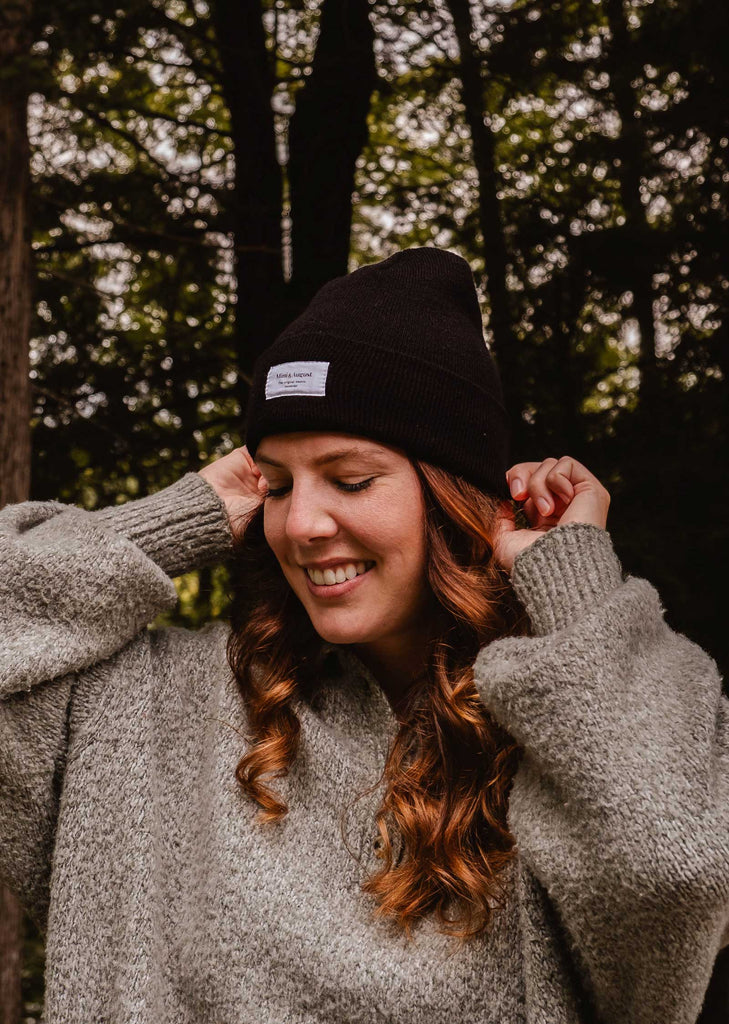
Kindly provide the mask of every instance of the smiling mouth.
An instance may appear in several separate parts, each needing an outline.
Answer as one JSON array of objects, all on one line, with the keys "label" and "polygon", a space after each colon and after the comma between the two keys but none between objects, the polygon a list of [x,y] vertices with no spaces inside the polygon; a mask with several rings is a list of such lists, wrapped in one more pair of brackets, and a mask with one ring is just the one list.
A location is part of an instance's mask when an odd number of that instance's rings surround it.
[{"label": "smiling mouth", "polygon": [[335,569],[320,570],[307,568],[305,572],[313,584],[324,586],[334,586],[355,578],[366,573],[375,565],[375,561],[360,561],[358,562],[344,563]]}]

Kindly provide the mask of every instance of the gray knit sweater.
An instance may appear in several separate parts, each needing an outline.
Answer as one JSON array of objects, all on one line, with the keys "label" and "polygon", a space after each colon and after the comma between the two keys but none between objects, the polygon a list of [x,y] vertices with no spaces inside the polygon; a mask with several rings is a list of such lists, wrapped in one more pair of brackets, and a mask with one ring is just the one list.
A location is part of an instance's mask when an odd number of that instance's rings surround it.
[{"label": "gray knit sweater", "polygon": [[241,793],[233,772],[245,748],[246,712],[226,661],[227,623],[214,621],[199,630],[146,628],[159,613],[176,605],[175,575],[227,558],[231,542],[225,507],[203,477],[189,472],[172,486],[141,500],[93,512],[51,501],[18,503],[0,510],[0,873],[47,929],[46,1024],[454,1024],[564,1024],[597,1020],[619,1024],[689,1024],[695,1020],[729,919],[729,711],[714,661],[691,641],[667,628],[657,593],[647,581],[623,575],[607,531],[583,523],[554,528],[517,557],[511,580],[533,623],[534,636],[496,640],[478,653],[474,675],[481,699],[525,750],[510,797],[509,820],[519,851],[510,873],[510,899],[488,933],[460,951],[429,917],[418,923],[411,943],[388,921],[374,921],[374,902],[359,886],[377,867],[374,817],[383,789],[350,807],[351,797],[379,778],[397,722],[380,687],[349,649],[331,647],[326,676],[309,702],[298,701],[302,747],[289,775],[274,782],[291,809],[282,823],[263,828],[254,820],[260,807]]}]

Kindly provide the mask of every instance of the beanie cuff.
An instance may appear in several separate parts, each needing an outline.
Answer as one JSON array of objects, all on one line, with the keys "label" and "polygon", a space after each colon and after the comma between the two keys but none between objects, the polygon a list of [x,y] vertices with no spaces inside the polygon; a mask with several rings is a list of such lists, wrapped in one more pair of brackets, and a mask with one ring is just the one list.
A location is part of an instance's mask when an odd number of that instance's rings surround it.
[{"label": "beanie cuff", "polygon": [[497,369],[484,340],[476,290],[469,264],[454,252],[428,247],[403,250],[384,260],[329,281],[316,294],[307,309],[283,331],[256,363],[248,408],[246,442],[253,457],[263,436],[306,431],[330,431],[371,438],[403,450],[409,458],[422,460],[460,476],[486,492],[509,498],[505,477],[508,465],[508,419]]},{"label": "beanie cuff", "polygon": [[[508,437],[507,415],[500,401],[473,381],[423,361],[407,353],[392,352],[351,339],[343,339],[327,333],[308,330],[296,337],[296,355],[301,364],[328,364],[322,393],[266,395],[266,382],[271,363],[270,353],[256,372],[246,440],[252,458],[264,436],[283,433],[324,430],[368,437],[404,450],[408,455],[448,469],[490,493],[507,498],[504,458]],[[346,359],[339,357],[346,343]]]}]

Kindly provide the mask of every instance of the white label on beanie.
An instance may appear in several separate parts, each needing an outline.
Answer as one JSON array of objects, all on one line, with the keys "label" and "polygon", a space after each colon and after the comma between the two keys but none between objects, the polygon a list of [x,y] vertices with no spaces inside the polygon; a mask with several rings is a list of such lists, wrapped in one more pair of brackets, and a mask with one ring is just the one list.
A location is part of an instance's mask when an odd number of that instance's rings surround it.
[{"label": "white label on beanie", "polygon": [[275,365],[270,368],[267,375],[265,393],[266,399],[290,395],[324,396],[329,362],[319,361],[295,361]]}]

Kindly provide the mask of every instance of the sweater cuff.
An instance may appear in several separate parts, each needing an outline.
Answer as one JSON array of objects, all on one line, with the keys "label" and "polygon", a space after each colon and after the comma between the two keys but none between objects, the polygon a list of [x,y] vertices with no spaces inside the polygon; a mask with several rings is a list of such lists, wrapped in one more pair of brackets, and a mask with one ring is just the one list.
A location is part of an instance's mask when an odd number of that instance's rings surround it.
[{"label": "sweater cuff", "polygon": [[592,524],[569,523],[551,529],[516,556],[511,575],[512,587],[530,617],[534,636],[542,636],[568,626],[598,605],[623,582],[622,570],[608,531]]},{"label": "sweater cuff", "polygon": [[175,577],[198,568],[224,560],[232,554],[232,535],[224,502],[208,482],[196,472],[189,472],[173,484],[143,498],[89,513],[130,540],[171,577]]}]

